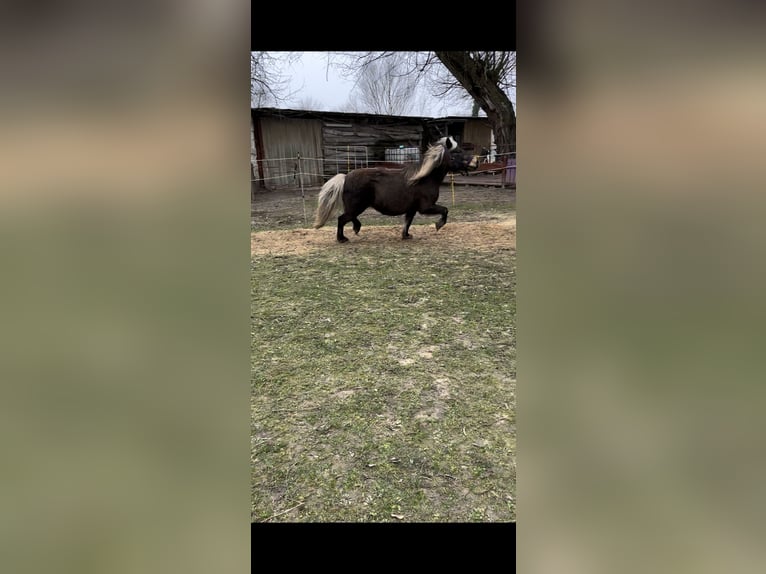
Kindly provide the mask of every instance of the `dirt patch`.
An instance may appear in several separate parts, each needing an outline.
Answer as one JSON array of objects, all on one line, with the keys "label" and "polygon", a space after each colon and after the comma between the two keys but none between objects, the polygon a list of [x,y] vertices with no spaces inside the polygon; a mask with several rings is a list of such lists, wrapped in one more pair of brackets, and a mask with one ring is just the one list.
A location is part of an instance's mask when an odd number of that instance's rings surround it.
[{"label": "dirt patch", "polygon": [[364,226],[358,235],[348,232],[349,242],[345,244],[338,244],[335,239],[336,228],[279,230],[255,232],[251,233],[251,255],[300,255],[321,249],[352,249],[356,246],[373,245],[405,250],[425,246],[447,249],[454,245],[480,250],[516,249],[516,217],[513,213],[493,221],[457,223],[451,222],[437,232],[433,224],[413,226],[410,231],[414,238],[405,241],[400,238],[401,229],[400,225],[384,226]]}]

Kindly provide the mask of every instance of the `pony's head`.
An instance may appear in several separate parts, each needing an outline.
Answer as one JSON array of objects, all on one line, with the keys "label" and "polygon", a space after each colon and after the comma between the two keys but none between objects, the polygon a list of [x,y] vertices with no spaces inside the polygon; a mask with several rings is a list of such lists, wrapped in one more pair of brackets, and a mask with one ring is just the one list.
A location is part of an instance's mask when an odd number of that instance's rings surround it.
[{"label": "pony's head", "polygon": [[419,170],[408,179],[409,184],[413,184],[430,174],[440,167],[446,168],[447,172],[466,172],[470,169],[472,170],[478,168],[478,157],[466,154],[460,150],[456,141],[452,136],[441,137],[435,144],[428,147]]},{"label": "pony's head", "polygon": [[468,171],[477,169],[479,162],[478,156],[467,154],[459,148],[457,142],[451,135],[440,139],[437,143],[443,145],[448,152],[448,157],[446,162],[449,172],[458,172],[467,174]]}]

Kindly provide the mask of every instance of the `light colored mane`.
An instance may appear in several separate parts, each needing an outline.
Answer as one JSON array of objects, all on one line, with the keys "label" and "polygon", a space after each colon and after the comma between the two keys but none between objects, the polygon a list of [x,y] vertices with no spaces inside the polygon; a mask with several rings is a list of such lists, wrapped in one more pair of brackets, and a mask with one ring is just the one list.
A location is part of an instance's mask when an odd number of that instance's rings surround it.
[{"label": "light colored mane", "polygon": [[437,143],[428,147],[421,165],[417,172],[406,180],[409,185],[413,185],[423,178],[429,175],[437,167],[441,164],[446,148],[447,137],[440,139]]}]

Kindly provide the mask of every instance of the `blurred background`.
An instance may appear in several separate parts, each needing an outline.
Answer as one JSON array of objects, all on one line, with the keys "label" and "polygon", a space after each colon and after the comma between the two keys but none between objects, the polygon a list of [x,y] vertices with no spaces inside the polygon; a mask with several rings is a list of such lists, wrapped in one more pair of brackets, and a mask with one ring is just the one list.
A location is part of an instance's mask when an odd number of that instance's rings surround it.
[{"label": "blurred background", "polygon": [[763,411],[765,360],[762,335],[765,314],[763,152],[766,141],[766,67],[760,10],[744,4],[591,2],[572,4],[545,2],[532,13],[519,8],[519,99],[523,112],[518,119],[520,169],[518,173],[518,373],[518,571],[526,573],[669,572],[757,572],[766,564],[761,519],[766,491]]},{"label": "blurred background", "polygon": [[0,434],[4,470],[0,474],[0,563],[4,572],[244,572],[249,566],[249,372],[247,74],[250,4],[241,1],[187,2],[165,0],[136,2],[4,3],[0,20],[0,244],[2,319]]},{"label": "blurred background", "polygon": [[[3,360],[0,364],[0,444],[2,448],[0,554],[7,572],[238,572],[249,566],[249,422],[246,62],[250,6],[240,1],[164,2],[5,3],[0,21],[0,244]],[[518,571],[527,573],[670,572],[761,572],[764,561],[762,514],[766,481],[763,404],[764,245],[762,152],[766,137],[766,81],[761,12],[745,4],[545,2],[518,14],[522,114],[517,125],[524,168],[515,176],[519,188]]]}]

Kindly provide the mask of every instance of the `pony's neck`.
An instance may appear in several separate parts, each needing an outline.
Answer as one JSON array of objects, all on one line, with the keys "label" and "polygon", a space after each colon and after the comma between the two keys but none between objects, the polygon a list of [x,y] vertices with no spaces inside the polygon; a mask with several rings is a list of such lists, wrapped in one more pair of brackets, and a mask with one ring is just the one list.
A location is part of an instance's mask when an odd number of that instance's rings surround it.
[{"label": "pony's neck", "polygon": [[419,166],[410,180],[410,185],[416,182],[431,181],[440,184],[444,179],[448,169],[445,164],[446,159],[444,155],[449,152],[443,147],[440,154],[438,148],[430,148],[426,155],[423,162]]},{"label": "pony's neck", "polygon": [[439,166],[435,168],[426,176],[422,179],[432,179],[440,184],[444,180],[448,171],[447,167],[443,165],[439,165]]}]

